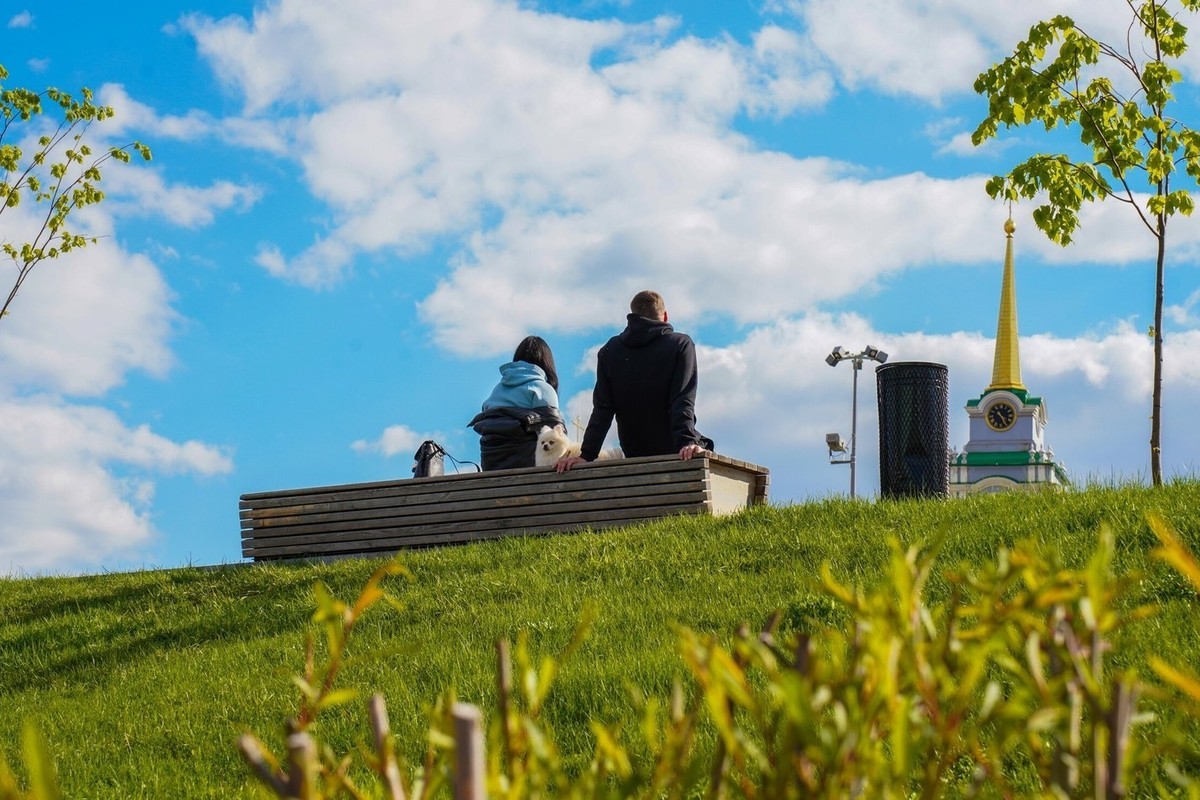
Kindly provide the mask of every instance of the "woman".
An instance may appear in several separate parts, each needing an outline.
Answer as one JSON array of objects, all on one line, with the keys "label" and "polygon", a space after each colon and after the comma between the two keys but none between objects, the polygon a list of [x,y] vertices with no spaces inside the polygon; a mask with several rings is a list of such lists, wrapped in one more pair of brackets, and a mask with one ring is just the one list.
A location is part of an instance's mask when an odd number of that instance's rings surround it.
[{"label": "woman", "polygon": [[484,471],[534,466],[538,433],[543,426],[563,424],[558,409],[558,379],[552,351],[544,340],[536,336],[527,336],[517,347],[511,361],[500,366],[501,380],[483,403],[481,412],[468,423],[481,437],[481,466]]}]

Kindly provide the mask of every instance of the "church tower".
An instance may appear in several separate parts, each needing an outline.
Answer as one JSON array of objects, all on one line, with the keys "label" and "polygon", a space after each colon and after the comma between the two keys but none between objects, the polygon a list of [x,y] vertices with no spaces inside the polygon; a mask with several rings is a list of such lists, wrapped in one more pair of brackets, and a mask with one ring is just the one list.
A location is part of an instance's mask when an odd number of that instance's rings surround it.
[{"label": "church tower", "polygon": [[1048,419],[1044,399],[1029,393],[1021,378],[1013,253],[1014,222],[1010,219],[1005,222],[1006,246],[992,375],[991,382],[979,398],[968,401],[966,408],[969,419],[969,439],[962,452],[951,452],[949,456],[949,492],[951,496],[1008,491],[1060,490],[1070,483],[1065,470],[1055,459],[1053,451],[1045,444],[1044,431]]}]

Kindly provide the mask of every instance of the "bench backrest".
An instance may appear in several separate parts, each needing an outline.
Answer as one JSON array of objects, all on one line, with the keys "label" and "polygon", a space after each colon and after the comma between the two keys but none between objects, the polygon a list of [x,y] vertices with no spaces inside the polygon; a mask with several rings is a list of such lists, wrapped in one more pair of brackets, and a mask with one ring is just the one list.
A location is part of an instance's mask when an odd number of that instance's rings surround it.
[{"label": "bench backrest", "polygon": [[767,501],[769,477],[765,468],[713,453],[684,462],[673,455],[592,462],[561,474],[548,467],[518,469],[245,494],[240,502],[243,555],[256,560],[386,552],[408,547],[456,543],[506,536],[618,526],[675,514],[727,514]]}]

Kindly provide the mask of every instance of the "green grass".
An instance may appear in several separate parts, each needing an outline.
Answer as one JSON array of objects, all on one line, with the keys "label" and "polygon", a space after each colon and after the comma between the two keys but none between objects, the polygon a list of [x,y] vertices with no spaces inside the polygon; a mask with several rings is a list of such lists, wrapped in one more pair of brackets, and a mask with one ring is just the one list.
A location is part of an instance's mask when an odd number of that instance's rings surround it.
[{"label": "green grass", "polygon": [[[840,581],[876,587],[884,578],[889,535],[909,544],[949,531],[942,566],[990,561],[1001,546],[1031,538],[1059,551],[1067,565],[1081,566],[1093,550],[1101,523],[1117,532],[1117,572],[1140,571],[1139,600],[1163,602],[1165,612],[1122,634],[1113,661],[1136,668],[1152,653],[1179,665],[1200,665],[1200,618],[1196,594],[1183,579],[1147,556],[1156,543],[1144,513],[1157,510],[1200,554],[1200,483],[1188,481],[1157,489],[1105,487],[1064,495],[999,495],[956,501],[852,502],[840,500],[758,509],[726,519],[678,518],[616,531],[501,541],[407,553],[403,558],[415,580],[391,584],[406,609],[374,608],[356,631],[351,652],[361,659],[345,675],[347,685],[385,692],[395,731],[411,759],[422,753],[426,707],[447,686],[489,711],[494,701],[493,642],[526,630],[535,653],[552,655],[568,641],[586,600],[597,601],[602,612],[590,639],[566,667],[547,712],[564,751],[589,752],[588,717],[615,718],[623,708],[628,684],[662,696],[684,669],[675,654],[676,625],[725,635],[744,622],[759,626],[775,608],[801,614],[828,607],[817,600],[819,567],[826,561]],[[69,797],[255,797],[234,743],[241,731],[252,730],[279,752],[282,721],[295,706],[296,692],[289,678],[300,670],[315,581],[324,581],[338,597],[351,601],[380,561],[352,559],[325,565],[242,566],[79,577],[0,580],[0,752],[15,762],[23,718],[34,720],[51,744],[64,793]],[[318,734],[343,750],[367,735],[361,703],[322,719]],[[933,598],[945,595],[946,583],[934,579],[929,589]]]}]

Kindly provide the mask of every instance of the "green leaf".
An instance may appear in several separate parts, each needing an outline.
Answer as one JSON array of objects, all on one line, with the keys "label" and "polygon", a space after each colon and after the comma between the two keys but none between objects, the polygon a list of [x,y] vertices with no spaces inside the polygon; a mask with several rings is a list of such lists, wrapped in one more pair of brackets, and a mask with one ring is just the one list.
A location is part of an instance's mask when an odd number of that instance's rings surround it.
[{"label": "green leaf", "polygon": [[538,678],[531,699],[531,705],[539,708],[544,701],[555,679],[557,672],[557,663],[551,657],[544,657],[538,671]]},{"label": "green leaf", "polygon": [[358,693],[355,689],[335,689],[319,699],[316,704],[316,710],[319,711],[333,707],[346,704],[354,701],[358,698]]},{"label": "green leaf", "polygon": [[293,675],[291,679],[293,684],[297,686],[305,698],[312,702],[316,702],[319,695],[319,690],[301,676],[297,675]]},{"label": "green leaf", "polygon": [[901,695],[893,705],[890,734],[889,739],[892,751],[891,771],[894,778],[904,778],[911,772],[911,744],[912,736],[910,726],[910,717],[913,707],[914,698],[908,695]]},{"label": "green leaf", "polygon": [[55,800],[60,797],[58,789],[53,759],[48,744],[38,729],[31,722],[26,721],[23,730],[22,738],[32,797],[38,800]]},{"label": "green leaf", "polygon": [[1040,733],[1046,733],[1056,726],[1065,715],[1064,711],[1059,708],[1052,707],[1039,709],[1029,716],[1026,726],[1029,731]]},{"label": "green leaf", "polygon": [[1153,671],[1162,678],[1198,703],[1200,703],[1200,678],[1183,672],[1155,657],[1151,657],[1150,664]]},{"label": "green leaf", "polygon": [[1162,545],[1150,553],[1153,557],[1170,565],[1191,582],[1196,591],[1200,593],[1200,563],[1187,548],[1179,537],[1159,515],[1151,513],[1147,516],[1150,526]]}]

